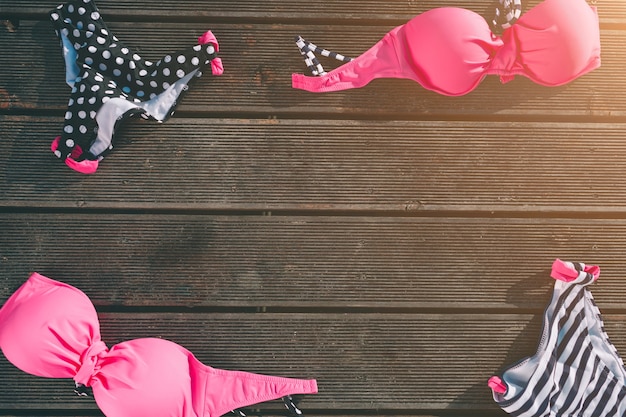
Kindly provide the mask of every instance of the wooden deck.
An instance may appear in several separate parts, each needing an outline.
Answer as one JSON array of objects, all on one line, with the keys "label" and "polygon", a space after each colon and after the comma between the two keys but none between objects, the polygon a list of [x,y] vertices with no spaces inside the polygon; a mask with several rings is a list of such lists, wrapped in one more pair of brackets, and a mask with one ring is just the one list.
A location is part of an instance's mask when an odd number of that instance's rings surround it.
[{"label": "wooden deck", "polygon": [[[318,95],[290,89],[290,73],[306,70],[292,39],[298,33],[327,48],[358,56],[391,28],[428,9],[439,6],[462,6],[481,13],[489,9],[489,1],[270,0],[263,2],[248,0],[99,0],[103,20],[124,43],[153,58],[189,45],[204,31],[211,28],[219,39],[226,73],[220,78],[202,77],[182,102],[174,118],[162,125],[139,120],[127,122],[117,136],[117,147],[94,176],[82,176],[68,169],[49,152],[50,141],[60,132],[68,94],[59,45],[46,14],[58,1],[0,0],[0,20],[11,19],[16,28],[0,27],[0,301],[4,301],[34,270],[83,289],[98,307],[106,344],[146,336],[167,338],[188,347],[203,362],[221,368],[318,379],[320,394],[305,397],[301,404],[306,416],[502,417],[485,382],[502,367],[534,352],[552,284],[548,269],[556,257],[601,265],[603,275],[593,290],[613,342],[622,353],[626,352],[626,139],[626,3],[621,0],[600,0],[602,67],[566,86],[548,89],[521,78],[505,85],[490,76],[472,94],[457,98],[438,96],[407,80],[378,80],[360,90]],[[0,358],[0,416],[99,416],[95,402],[72,394],[72,381],[47,380],[22,373]],[[281,404],[272,401],[248,409],[249,414],[285,415]]]}]

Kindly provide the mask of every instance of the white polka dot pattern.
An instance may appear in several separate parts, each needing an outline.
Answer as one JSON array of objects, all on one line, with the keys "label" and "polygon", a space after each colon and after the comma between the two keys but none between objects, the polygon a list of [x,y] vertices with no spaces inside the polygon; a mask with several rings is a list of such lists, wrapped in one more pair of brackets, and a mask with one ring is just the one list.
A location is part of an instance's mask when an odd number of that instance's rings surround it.
[{"label": "white polka dot pattern", "polygon": [[[92,0],[72,0],[50,12],[50,18],[58,35],[66,37],[76,49],[76,64],[81,70],[73,82],[61,140],[54,154],[61,158],[67,158],[78,145],[83,151],[83,158],[97,160],[112,148],[112,135],[118,121],[138,112],[145,117],[163,121],[172,114],[179,100],[178,96],[188,89],[188,82],[202,74],[202,70],[215,56],[215,50],[212,44],[196,45],[180,52],[167,55],[155,62],[143,60],[141,56],[120,43],[110,32],[101,18],[99,11]],[[111,120],[97,117],[104,104],[108,106],[112,103],[121,110],[107,110],[107,114],[120,114]],[[149,108],[164,109],[159,117],[150,113]],[[157,105],[149,105],[144,100],[163,101]],[[104,141],[106,146],[94,145],[97,141]],[[92,155],[90,149],[104,149]],[[170,88],[169,94],[160,95]],[[109,132],[106,138],[102,132]],[[114,99],[123,101],[110,101]]]}]

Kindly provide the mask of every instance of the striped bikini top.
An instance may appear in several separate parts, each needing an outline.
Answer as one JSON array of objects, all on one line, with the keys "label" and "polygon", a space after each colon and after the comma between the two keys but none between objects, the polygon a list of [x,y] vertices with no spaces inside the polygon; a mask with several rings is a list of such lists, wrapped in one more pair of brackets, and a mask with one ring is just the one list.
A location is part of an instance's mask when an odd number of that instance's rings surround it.
[{"label": "striped bikini top", "polygon": [[524,417],[572,416],[581,417],[623,417],[626,413],[626,373],[623,362],[605,331],[602,319],[588,286],[597,280],[600,270],[597,266],[565,262],[557,259],[553,265],[551,276],[556,279],[552,299],[544,314],[543,330],[536,354],[526,358],[509,367],[499,376],[493,377],[488,381],[495,400],[501,408],[513,416]]},{"label": "striped bikini top", "polygon": [[73,378],[80,393],[91,390],[100,410],[108,417],[135,417],[140,416],[163,417],[216,417],[238,408],[291,395],[317,392],[316,380],[304,380],[217,369],[203,364],[188,350],[173,342],[157,338],[135,339],[117,344],[109,349],[101,339],[98,317],[94,307],[86,295],[76,288],[35,273],[7,300],[0,310],[0,347],[8,360],[20,369],[33,375],[52,378]]},{"label": "striped bikini top", "polygon": [[358,57],[327,73],[312,77],[296,74],[292,74],[292,87],[313,92],[328,92],[363,87],[375,78],[407,78],[416,81],[426,88],[445,95],[456,96],[470,93],[488,73],[498,75],[504,83],[521,74],[542,85],[555,86],[567,83],[600,66],[600,47],[599,24],[596,8],[588,5],[585,0],[545,0],[524,14],[500,36],[495,35],[484,18],[475,12],[463,8],[447,7],[429,10],[387,33],[377,44]]}]

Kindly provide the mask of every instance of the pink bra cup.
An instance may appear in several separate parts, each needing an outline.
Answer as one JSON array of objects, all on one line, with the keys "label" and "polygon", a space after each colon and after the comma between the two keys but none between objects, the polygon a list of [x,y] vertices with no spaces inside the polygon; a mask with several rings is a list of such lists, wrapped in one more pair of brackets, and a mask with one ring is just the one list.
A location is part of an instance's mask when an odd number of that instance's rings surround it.
[{"label": "pink bra cup", "polygon": [[585,0],[545,0],[524,14],[500,36],[494,35],[483,17],[469,10],[450,7],[432,9],[417,16],[407,23],[392,30],[370,49],[355,59],[329,72],[315,77],[292,74],[292,87],[313,92],[328,92],[363,87],[375,78],[405,78],[414,80],[426,88],[444,95],[457,96],[469,93],[489,74],[499,75],[503,82],[508,82],[516,75],[522,75],[541,85],[556,86],[567,83],[600,66],[600,48],[599,23],[596,9],[588,5]]},{"label": "pink bra cup", "polygon": [[217,369],[202,364],[184,347],[166,340],[154,338],[135,339],[118,344],[109,349],[100,339],[99,321],[93,305],[84,293],[71,286],[34,273],[8,300],[0,310],[0,347],[9,361],[25,372],[38,376],[54,378],[73,378],[77,385],[91,387],[95,400],[104,414],[109,417],[134,417],[144,415],[155,417],[216,417],[236,409],[258,403],[283,397],[288,408],[296,406],[290,401],[292,394],[317,393],[316,380],[304,380]]}]

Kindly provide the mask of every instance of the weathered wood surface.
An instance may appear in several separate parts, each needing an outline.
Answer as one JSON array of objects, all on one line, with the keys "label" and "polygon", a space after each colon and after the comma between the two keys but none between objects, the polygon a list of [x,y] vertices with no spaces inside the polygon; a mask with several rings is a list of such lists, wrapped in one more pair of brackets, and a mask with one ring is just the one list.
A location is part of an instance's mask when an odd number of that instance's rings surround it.
[{"label": "weathered wood surface", "polygon": [[[203,0],[186,0],[182,2],[175,0],[163,0],[156,3],[150,0],[108,0],[98,2],[99,8],[112,20],[125,20],[142,18],[171,20],[172,19],[196,20],[223,19],[251,21],[257,20],[273,22],[278,21],[295,21],[299,23],[310,21],[336,21],[351,22],[366,21],[370,23],[389,21],[397,21],[401,23],[424,11],[437,7],[448,6],[468,8],[489,17],[494,5],[488,0],[457,0],[453,1],[431,0],[418,1],[414,0],[395,0],[387,1],[383,4],[374,0],[337,0],[330,2],[318,0],[270,0],[262,2],[251,0],[236,1],[216,0],[209,3]],[[13,17],[34,16],[43,19],[49,11],[61,2],[57,0],[40,0],[26,3],[21,0],[0,0],[0,14]],[[620,0],[596,0],[592,2],[600,9],[600,16],[602,24],[624,23],[626,19],[626,5]],[[523,2],[525,10],[538,3],[537,0]]]},{"label": "weathered wood surface", "polygon": [[5,214],[0,219],[0,299],[5,299],[33,270],[63,280],[88,292],[97,306],[105,309],[160,306],[167,308],[239,308],[243,309],[329,311],[346,308],[367,311],[451,311],[456,309],[504,311],[517,308],[542,311],[548,301],[552,284],[548,271],[555,257],[584,260],[602,265],[602,279],[593,289],[601,308],[622,309],[626,290],[623,249],[626,244],[626,223],[622,220],[438,218],[410,218],[254,216],[161,215],[103,214]]},{"label": "weathered wood surface", "polygon": [[621,216],[626,210],[626,182],[623,177],[626,155],[623,123],[485,122],[395,121],[268,120],[176,118],[162,125],[143,121],[129,121],[115,149],[103,162],[96,176],[82,177],[72,172],[49,151],[50,140],[62,130],[59,118],[0,116],[0,136],[4,137],[4,152],[0,153],[0,207],[111,208],[199,209],[282,210],[378,210],[398,213],[469,212],[565,213]]},{"label": "weathered wood surface", "polygon": [[[491,398],[485,382],[495,371],[535,351],[543,310],[551,293],[550,264],[556,257],[601,265],[602,279],[591,288],[605,317],[606,329],[620,352],[625,352],[626,234],[625,78],[626,4],[621,0],[599,0],[603,67],[563,87],[540,87],[521,77],[504,86],[492,75],[467,97],[442,97],[404,80],[377,80],[362,90],[318,95],[290,89],[290,73],[306,70],[292,39],[298,33],[320,45],[352,56],[363,52],[391,28],[434,6],[461,6],[489,15],[490,1],[301,1],[101,0],[98,4],[113,33],[148,59],[188,46],[209,27],[218,35],[226,72],[221,78],[202,77],[183,100],[175,117],[163,125],[130,120],[120,131],[115,149],[94,176],[79,176],[51,155],[48,144],[60,131],[68,93],[59,45],[46,15],[57,1],[0,0],[0,19],[12,19],[15,29],[0,26],[0,139],[0,303],[35,270],[78,287],[90,295],[100,314],[104,339],[109,345],[135,337],[163,337],[183,344],[207,364],[223,368],[318,379],[321,393],[305,397],[302,406],[307,416],[504,417]],[[100,416],[93,400],[73,396],[72,381],[47,380],[25,375],[2,358],[0,362],[0,416]],[[285,415],[278,401],[251,407],[250,415]]]}]

